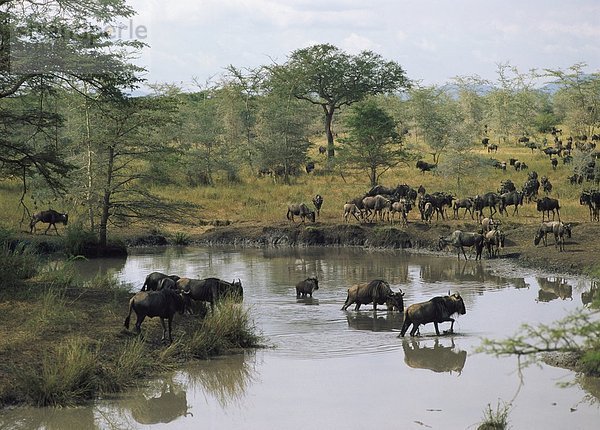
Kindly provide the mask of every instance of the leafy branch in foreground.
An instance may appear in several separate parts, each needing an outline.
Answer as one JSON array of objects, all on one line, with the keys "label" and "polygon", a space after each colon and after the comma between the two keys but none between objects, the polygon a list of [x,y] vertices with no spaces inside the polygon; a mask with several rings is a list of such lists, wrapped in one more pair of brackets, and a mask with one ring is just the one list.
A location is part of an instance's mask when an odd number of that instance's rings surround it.
[{"label": "leafy branch in foreground", "polygon": [[523,364],[527,365],[536,361],[536,354],[543,352],[571,352],[579,355],[584,366],[582,370],[589,374],[600,375],[600,319],[598,310],[579,309],[550,325],[533,326],[526,324],[521,327],[519,333],[507,339],[497,340],[483,339],[482,344],[477,351],[497,355],[515,355],[526,358]]}]

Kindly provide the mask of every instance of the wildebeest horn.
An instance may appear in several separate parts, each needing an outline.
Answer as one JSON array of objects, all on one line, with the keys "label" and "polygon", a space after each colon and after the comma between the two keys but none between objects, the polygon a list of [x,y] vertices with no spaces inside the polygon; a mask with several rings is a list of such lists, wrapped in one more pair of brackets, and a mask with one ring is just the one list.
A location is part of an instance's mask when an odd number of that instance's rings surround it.
[{"label": "wildebeest horn", "polygon": [[191,290],[187,290],[186,292],[186,290],[182,290],[182,294],[189,295],[191,292]]}]

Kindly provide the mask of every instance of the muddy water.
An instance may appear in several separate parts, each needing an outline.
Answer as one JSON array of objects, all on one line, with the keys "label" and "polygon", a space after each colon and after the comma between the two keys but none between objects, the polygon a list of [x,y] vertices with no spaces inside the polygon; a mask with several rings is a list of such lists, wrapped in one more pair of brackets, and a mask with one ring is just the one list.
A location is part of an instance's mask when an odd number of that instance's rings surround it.
[{"label": "muddy water", "polygon": [[[198,429],[268,429],[365,429],[456,429],[475,428],[488,404],[515,400],[509,418],[513,429],[595,429],[600,424],[600,385],[597,380],[579,377],[572,372],[544,365],[525,369],[520,379],[515,358],[497,358],[473,352],[483,338],[503,338],[515,332],[522,323],[550,323],[581,305],[591,287],[589,281],[534,273],[499,262],[459,262],[453,258],[346,249],[291,249],[247,250],[187,248],[137,251],[125,260],[107,260],[79,266],[83,276],[90,276],[99,271],[112,271],[134,291],[141,287],[145,274],[155,270],[191,277],[241,278],[244,288],[244,299],[257,325],[273,348],[198,363],[159,379],[116,400],[101,400],[88,407],[72,409],[22,409],[1,413],[0,418],[9,428],[36,429]],[[348,285],[377,278],[386,279],[394,290],[403,289],[406,305],[458,290],[464,299],[468,313],[457,319],[454,335],[435,336],[432,324],[422,327],[420,339],[398,338],[402,316],[365,306],[359,311],[341,311]],[[296,299],[293,285],[299,280],[316,275],[321,282],[312,299]],[[569,383],[568,388],[559,388],[559,383]]]}]

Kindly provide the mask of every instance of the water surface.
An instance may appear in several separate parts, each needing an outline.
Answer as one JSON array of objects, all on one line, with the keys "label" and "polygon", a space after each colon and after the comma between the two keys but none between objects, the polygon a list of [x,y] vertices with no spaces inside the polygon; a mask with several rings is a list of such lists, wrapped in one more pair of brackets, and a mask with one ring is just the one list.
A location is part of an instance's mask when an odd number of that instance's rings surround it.
[{"label": "water surface", "polygon": [[[244,288],[244,299],[259,329],[273,348],[197,363],[151,382],[148,386],[127,393],[118,400],[99,400],[89,407],[58,409],[20,409],[4,412],[0,418],[13,428],[80,429],[142,428],[163,429],[266,429],[319,429],[412,428],[456,429],[475,428],[488,404],[515,400],[509,417],[513,429],[594,429],[600,421],[598,380],[582,378],[569,371],[544,365],[525,369],[520,379],[515,357],[500,358],[474,353],[482,338],[504,338],[516,332],[522,323],[551,323],[582,304],[582,299],[592,287],[589,281],[517,269],[505,262],[477,262],[399,252],[328,248],[277,249],[171,248],[135,250],[126,260],[94,260],[79,266],[83,276],[91,276],[99,271],[113,271],[133,292],[140,288],[147,273],[155,271],[197,278],[216,276],[228,280],[241,278]],[[386,279],[394,290],[403,289],[406,305],[451,292],[461,292],[468,312],[456,320],[455,334],[436,337],[432,324],[421,327],[421,338],[398,338],[403,318],[398,312],[372,311],[372,305],[363,305],[360,311],[340,311],[348,286],[378,278]],[[319,288],[312,298],[296,299],[294,284],[308,276],[318,276]],[[115,330],[119,330],[123,321],[115,321]],[[558,383],[571,383],[567,388],[559,388]]]}]

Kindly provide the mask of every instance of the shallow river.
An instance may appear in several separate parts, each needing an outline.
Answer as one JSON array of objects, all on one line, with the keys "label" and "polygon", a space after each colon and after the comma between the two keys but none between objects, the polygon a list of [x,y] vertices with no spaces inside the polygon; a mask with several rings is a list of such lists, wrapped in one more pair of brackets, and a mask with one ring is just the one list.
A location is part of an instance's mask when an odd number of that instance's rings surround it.
[{"label": "shallow river", "polygon": [[[55,409],[22,408],[0,413],[0,428],[35,429],[340,429],[475,429],[489,403],[494,408],[515,399],[508,418],[513,429],[600,429],[600,382],[576,376],[573,372],[544,365],[527,367],[520,377],[515,357],[499,358],[474,352],[484,338],[503,338],[515,333],[522,323],[551,323],[582,304],[582,294],[592,287],[587,280],[533,273],[502,262],[478,262],[398,252],[327,248],[287,249],[172,248],[136,250],[125,260],[95,260],[79,265],[83,277],[102,271],[112,271],[134,291],[140,288],[147,273],[155,271],[197,278],[216,276],[228,280],[241,278],[244,289],[244,301],[262,334],[273,347],[250,353],[200,362],[151,382],[149,386],[125,394],[120,399],[100,400],[88,407]],[[398,338],[403,317],[364,305],[360,311],[340,311],[349,285],[378,278],[386,279],[394,290],[403,289],[406,305],[458,290],[463,297],[468,312],[456,321],[455,334],[435,337],[432,323],[421,327],[421,338]],[[296,299],[294,283],[315,274],[320,284],[312,299]],[[120,330],[121,320],[115,322],[115,330]]]}]

